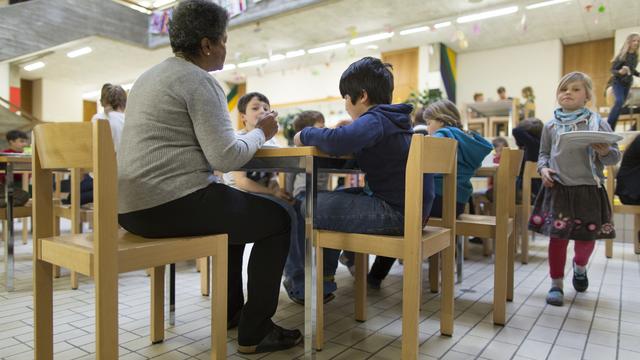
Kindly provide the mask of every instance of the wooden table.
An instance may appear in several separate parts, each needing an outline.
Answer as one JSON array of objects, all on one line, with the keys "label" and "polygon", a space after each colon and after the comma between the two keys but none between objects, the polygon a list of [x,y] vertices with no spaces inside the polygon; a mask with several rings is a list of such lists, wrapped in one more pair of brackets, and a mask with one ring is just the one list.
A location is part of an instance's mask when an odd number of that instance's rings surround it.
[{"label": "wooden table", "polygon": [[313,216],[316,210],[317,184],[317,176],[319,172],[334,173],[359,173],[354,160],[349,157],[333,157],[313,147],[283,148],[264,148],[257,151],[254,158],[242,167],[243,170],[258,171],[302,173],[306,174],[305,233],[305,314],[304,342],[305,358],[312,358],[312,349],[314,324],[316,320],[314,309],[316,291],[315,286],[315,279],[318,274],[314,274],[313,258],[315,259],[313,243]]},{"label": "wooden table", "polygon": [[31,171],[31,155],[14,154],[5,154],[0,155],[0,171],[5,171],[5,182],[4,187],[5,197],[7,205],[5,209],[6,213],[7,224],[6,235],[4,240],[5,280],[6,291],[14,291],[14,265],[15,261],[14,254],[14,233],[13,220],[14,216],[13,195],[13,176],[15,172]]}]

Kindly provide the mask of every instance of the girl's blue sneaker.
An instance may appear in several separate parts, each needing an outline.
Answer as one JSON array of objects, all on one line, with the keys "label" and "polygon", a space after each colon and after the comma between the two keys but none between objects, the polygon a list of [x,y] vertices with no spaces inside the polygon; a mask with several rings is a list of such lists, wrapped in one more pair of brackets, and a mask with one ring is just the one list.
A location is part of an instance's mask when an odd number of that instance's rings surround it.
[{"label": "girl's blue sneaker", "polygon": [[563,290],[560,288],[556,287],[552,287],[549,291],[546,300],[547,303],[554,306],[563,306]]}]

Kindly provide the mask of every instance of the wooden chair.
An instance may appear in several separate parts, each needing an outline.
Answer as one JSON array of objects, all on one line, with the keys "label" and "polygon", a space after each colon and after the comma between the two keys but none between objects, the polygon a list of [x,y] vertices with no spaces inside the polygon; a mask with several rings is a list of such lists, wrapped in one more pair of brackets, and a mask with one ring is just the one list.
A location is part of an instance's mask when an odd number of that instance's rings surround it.
[{"label": "wooden chair", "polygon": [[[640,205],[626,205],[621,203],[618,197],[615,196],[615,179],[617,172],[615,166],[608,166],[607,169],[606,188],[613,213],[626,214],[630,214],[634,216],[634,229],[633,233],[634,245],[634,250],[635,254],[640,254],[640,241],[638,238],[638,234],[640,231]],[[607,253],[612,252],[613,244],[613,239],[607,239],[606,248]],[[607,257],[611,257],[611,255],[607,254]]]},{"label": "wooden chair", "polygon": [[[58,123],[37,125],[34,129],[33,163],[34,215],[33,287],[34,295],[34,338],[36,359],[53,359],[53,294],[52,265],[57,265],[94,278],[96,302],[96,359],[111,360],[118,358],[118,273],[154,268],[151,286],[151,342],[156,343],[164,340],[164,264],[207,256],[216,256],[213,284],[216,293],[211,298],[211,359],[222,359],[226,357],[227,257],[227,234],[193,237],[158,239],[149,239],[137,236],[118,229],[117,218],[117,173],[110,128],[107,122],[88,123]],[[54,236],[52,186],[52,169],[68,169],[92,169],[94,176],[94,227],[92,233]],[[69,143],[69,137],[77,140]]]},{"label": "wooden chair", "polygon": [[[32,216],[31,205],[32,205],[30,200],[28,203],[23,206],[19,207],[14,207],[13,218],[16,219],[21,219],[22,223],[22,243],[27,245],[28,239],[28,223]],[[7,235],[5,234],[8,228],[7,219],[6,208],[2,211],[0,211],[0,219],[2,222],[2,234],[0,240],[5,241]],[[17,172],[22,174],[22,190],[29,192],[29,182],[30,172]]]},{"label": "wooden chair", "polygon": [[[403,259],[404,274],[403,278],[402,359],[416,359],[418,355],[418,330],[420,299],[422,260],[431,256],[442,255],[442,283],[443,293],[441,299],[440,331],[444,335],[452,335],[453,330],[454,286],[454,254],[456,171],[456,156],[457,142],[451,139],[435,138],[414,134],[412,140],[406,170],[405,215],[404,236],[392,236],[370,235],[319,230],[315,231],[316,266],[317,274],[323,274],[323,249],[328,248],[349,250],[356,253],[356,294],[355,319],[361,321],[366,320],[366,256],[373,254]],[[444,175],[443,219],[443,227],[422,227],[423,173],[439,173]],[[317,277],[317,325],[316,349],[321,350],[324,342],[323,279],[321,275]]]},{"label": "wooden chair", "polygon": [[[523,150],[503,149],[494,184],[494,198],[495,216],[462,214],[456,222],[455,234],[459,236],[470,237],[490,238],[495,239],[494,288],[493,313],[494,323],[504,325],[506,321],[506,300],[513,300],[513,286],[515,242],[515,231],[514,227],[516,214],[515,207],[515,181],[518,176],[523,155]],[[442,226],[442,219],[431,218],[428,223],[432,226]],[[463,256],[458,256],[458,261],[462,261]],[[437,290],[432,287],[432,291]]]},{"label": "wooden chair", "polygon": [[529,236],[528,225],[531,214],[531,208],[530,201],[532,193],[532,180],[541,178],[537,171],[537,163],[532,161],[527,161],[524,166],[523,177],[522,204],[518,206],[518,213],[521,214],[520,218],[518,222],[520,229],[519,233],[520,235],[521,261],[522,264],[527,264],[529,257]]}]

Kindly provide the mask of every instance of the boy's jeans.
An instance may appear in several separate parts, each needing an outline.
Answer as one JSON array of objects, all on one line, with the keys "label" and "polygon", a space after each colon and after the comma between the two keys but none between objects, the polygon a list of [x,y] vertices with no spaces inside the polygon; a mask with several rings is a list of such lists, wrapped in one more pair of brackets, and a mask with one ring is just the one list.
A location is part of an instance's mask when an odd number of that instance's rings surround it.
[{"label": "boy's jeans", "polygon": [[[354,233],[388,235],[402,235],[404,228],[404,216],[381,199],[365,194],[362,188],[348,188],[339,191],[327,192],[318,192],[314,220],[316,230],[317,229]],[[285,269],[285,275],[292,280],[295,292],[300,294],[301,299],[304,294],[304,226],[300,226],[295,246],[292,242]],[[340,250],[332,249],[324,249],[324,257],[323,261],[325,282],[324,289],[324,294],[334,292],[337,287],[333,279],[336,272]],[[297,196],[301,201],[296,203],[299,216],[298,223],[303,225],[305,211],[304,194]]]}]

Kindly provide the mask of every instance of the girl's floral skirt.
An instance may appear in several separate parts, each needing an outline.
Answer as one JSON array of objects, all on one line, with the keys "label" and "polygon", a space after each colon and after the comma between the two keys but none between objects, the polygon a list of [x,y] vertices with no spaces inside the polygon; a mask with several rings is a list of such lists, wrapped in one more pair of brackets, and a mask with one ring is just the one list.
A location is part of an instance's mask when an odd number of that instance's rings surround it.
[{"label": "girl's floral skirt", "polygon": [[615,231],[612,219],[612,212],[606,190],[602,187],[591,185],[565,186],[556,182],[552,188],[542,187],[536,198],[533,213],[529,220],[529,229],[547,236],[564,239],[583,240],[610,239],[615,238]]}]

